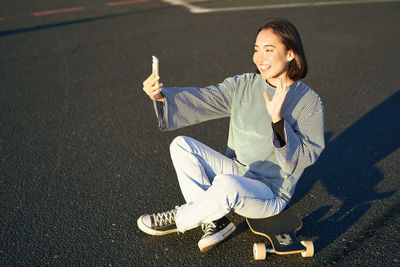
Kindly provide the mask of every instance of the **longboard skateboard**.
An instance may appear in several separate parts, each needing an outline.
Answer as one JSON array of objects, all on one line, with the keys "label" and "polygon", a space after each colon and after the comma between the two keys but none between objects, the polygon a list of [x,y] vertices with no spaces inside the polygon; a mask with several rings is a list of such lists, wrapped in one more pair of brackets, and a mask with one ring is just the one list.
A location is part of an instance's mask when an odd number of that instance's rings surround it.
[{"label": "longboard skateboard", "polygon": [[281,255],[300,253],[304,257],[312,257],[314,253],[313,241],[303,241],[299,242],[294,234],[302,228],[302,222],[297,214],[290,208],[286,208],[285,210],[277,215],[271,217],[260,219],[254,219],[246,218],[247,223],[253,233],[266,237],[270,241],[270,246],[264,243],[255,243],[253,246],[253,255],[256,260],[261,260],[265,259],[267,253],[273,253]]}]

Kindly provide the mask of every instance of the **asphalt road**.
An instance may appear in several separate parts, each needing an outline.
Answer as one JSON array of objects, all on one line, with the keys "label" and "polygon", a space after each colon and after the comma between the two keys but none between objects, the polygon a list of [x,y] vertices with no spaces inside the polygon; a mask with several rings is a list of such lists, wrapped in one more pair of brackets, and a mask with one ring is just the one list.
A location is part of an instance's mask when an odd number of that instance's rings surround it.
[{"label": "asphalt road", "polygon": [[[342,266],[400,266],[400,171],[400,132],[399,49],[400,45],[399,2],[270,8],[193,14],[188,8],[153,0],[126,3],[88,0],[48,2],[42,1],[20,5],[13,1],[1,1],[0,13],[0,266],[72,265],[95,266],[125,266],[224,265],[239,266],[272,264],[279,266],[321,266],[335,264]],[[282,256],[270,255],[266,261],[256,262],[252,257],[252,244],[264,240],[250,232],[239,216],[231,215],[238,228],[233,237],[205,254],[201,253],[196,246],[202,232],[197,229],[178,235],[159,237],[145,235],[136,227],[136,219],[144,213],[168,210],[183,201],[169,155],[169,144],[176,135],[189,135],[224,153],[226,144],[228,120],[217,120],[167,133],[159,132],[151,101],[142,92],[142,82],[151,72],[151,55],[159,56],[161,80],[167,86],[204,86],[217,83],[230,76],[252,71],[252,48],[258,26],[270,16],[286,17],[296,25],[302,37],[309,65],[309,73],[304,82],[319,93],[324,103],[327,147],[317,164],[306,170],[298,186],[292,203],[303,219],[304,227],[299,233],[299,239],[313,239],[317,254],[312,258],[303,259],[300,255]],[[191,3],[216,8],[241,5],[233,1]]]}]

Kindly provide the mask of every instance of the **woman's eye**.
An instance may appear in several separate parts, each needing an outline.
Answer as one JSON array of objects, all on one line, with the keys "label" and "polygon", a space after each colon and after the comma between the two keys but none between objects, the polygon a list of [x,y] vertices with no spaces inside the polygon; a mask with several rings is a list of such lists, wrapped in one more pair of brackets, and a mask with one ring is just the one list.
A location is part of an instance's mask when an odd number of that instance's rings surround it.
[{"label": "woman's eye", "polygon": [[267,49],[266,52],[273,52],[273,50],[271,49]]}]

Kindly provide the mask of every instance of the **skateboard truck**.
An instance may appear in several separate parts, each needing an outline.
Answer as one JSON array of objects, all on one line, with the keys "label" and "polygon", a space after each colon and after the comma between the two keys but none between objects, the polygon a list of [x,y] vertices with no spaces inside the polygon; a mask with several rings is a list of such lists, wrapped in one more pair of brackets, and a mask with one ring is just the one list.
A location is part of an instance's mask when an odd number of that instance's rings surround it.
[{"label": "skateboard truck", "polygon": [[288,234],[280,234],[275,236],[278,241],[281,245],[285,245],[286,246],[292,244],[292,240]]},{"label": "skateboard truck", "polygon": [[267,248],[265,243],[254,243],[253,246],[253,256],[255,260],[264,260],[266,257],[267,253],[271,254],[286,255],[290,254],[301,253],[302,257],[312,257],[314,254],[314,249],[313,242],[311,241],[301,241],[300,243],[306,248],[301,251],[293,251],[286,253],[282,253],[281,251],[277,251],[273,248]]}]

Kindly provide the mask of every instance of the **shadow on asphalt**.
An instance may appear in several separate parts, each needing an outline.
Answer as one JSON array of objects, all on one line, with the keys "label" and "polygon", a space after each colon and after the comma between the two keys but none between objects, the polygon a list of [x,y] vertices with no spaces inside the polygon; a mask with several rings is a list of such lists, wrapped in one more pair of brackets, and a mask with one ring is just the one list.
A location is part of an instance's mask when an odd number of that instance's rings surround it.
[{"label": "shadow on asphalt", "polygon": [[308,236],[319,236],[315,242],[316,252],[322,250],[348,230],[353,225],[370,209],[372,202],[392,196],[397,191],[379,192],[374,188],[386,177],[374,165],[382,160],[400,147],[400,125],[395,119],[400,113],[400,91],[398,91],[357,121],[336,138],[328,143],[325,150],[316,164],[312,167],[306,170],[296,190],[293,203],[297,202],[306,195],[317,181],[321,181],[328,193],[342,201],[342,205],[333,215],[326,217],[332,206],[322,206],[303,219]]}]

